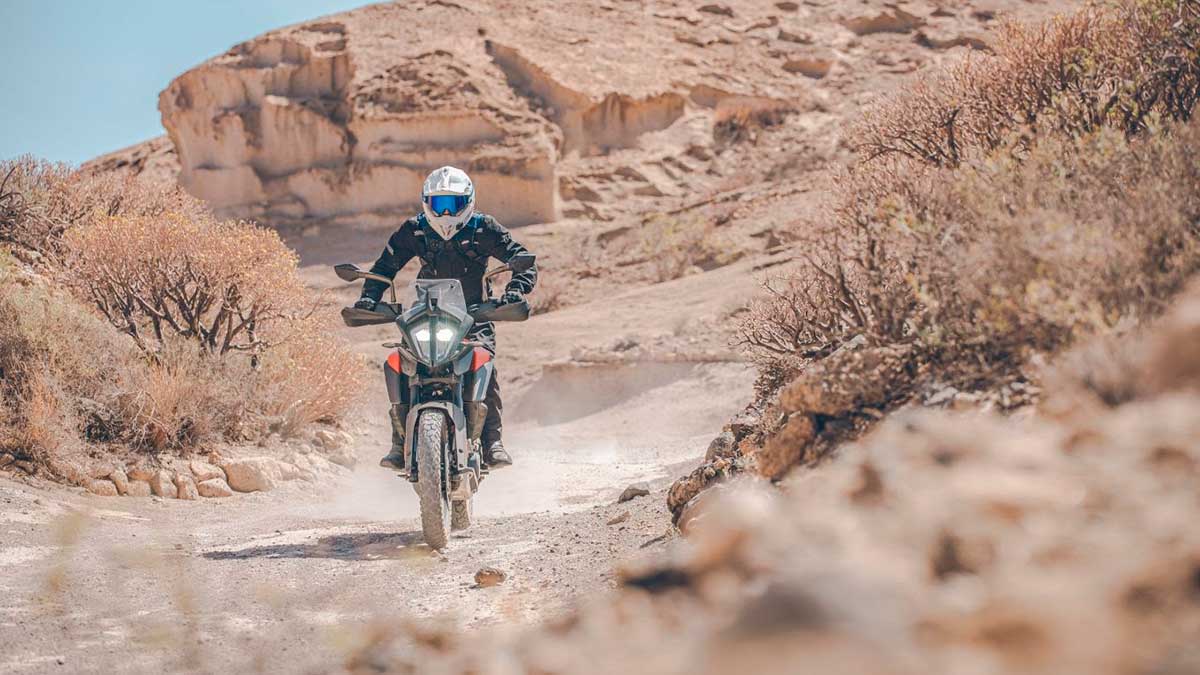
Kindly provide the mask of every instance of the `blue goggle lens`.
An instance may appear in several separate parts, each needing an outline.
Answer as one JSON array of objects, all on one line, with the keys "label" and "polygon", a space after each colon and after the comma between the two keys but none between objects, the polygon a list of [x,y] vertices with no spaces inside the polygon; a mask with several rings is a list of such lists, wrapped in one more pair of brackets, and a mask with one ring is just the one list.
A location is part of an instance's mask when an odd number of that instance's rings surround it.
[{"label": "blue goggle lens", "polygon": [[469,196],[455,195],[436,195],[426,198],[431,211],[437,215],[456,215],[462,212],[466,207],[470,200]]}]

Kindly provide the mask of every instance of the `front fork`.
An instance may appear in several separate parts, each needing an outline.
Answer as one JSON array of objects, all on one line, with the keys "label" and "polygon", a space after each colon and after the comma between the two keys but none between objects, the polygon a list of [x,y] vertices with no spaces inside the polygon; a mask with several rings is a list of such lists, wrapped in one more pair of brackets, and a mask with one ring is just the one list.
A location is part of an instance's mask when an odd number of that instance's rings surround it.
[{"label": "front fork", "polygon": [[[458,466],[460,471],[469,466],[479,476],[482,466],[482,449],[481,436],[489,408],[485,401],[487,390],[494,373],[494,366],[489,360],[472,372],[465,373],[455,397],[461,402],[462,418],[456,415],[445,405],[436,406],[446,408],[451,421],[450,431],[453,435],[455,424],[464,421],[467,450],[465,460],[466,467]],[[405,443],[408,454],[409,481],[416,482],[419,470],[412,456],[414,445],[413,431],[420,410],[426,406],[416,402],[420,387],[413,375],[407,378],[408,396]],[[390,401],[395,406],[401,404],[403,387],[406,383],[400,372],[385,364],[385,381]]]}]

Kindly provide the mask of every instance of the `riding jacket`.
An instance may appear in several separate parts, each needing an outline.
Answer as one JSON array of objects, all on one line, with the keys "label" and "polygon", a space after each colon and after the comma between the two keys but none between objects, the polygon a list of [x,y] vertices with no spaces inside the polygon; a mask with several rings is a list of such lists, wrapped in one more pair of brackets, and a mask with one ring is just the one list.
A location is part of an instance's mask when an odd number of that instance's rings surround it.
[{"label": "riding jacket", "polygon": [[[506,264],[514,255],[527,252],[526,248],[511,238],[509,231],[487,214],[475,214],[449,240],[445,240],[430,227],[424,215],[421,214],[404,222],[389,238],[386,247],[370,269],[371,273],[391,278],[414,257],[420,259],[421,266],[417,277],[421,279],[456,279],[461,282],[467,305],[481,303],[485,297],[483,277],[487,270],[488,258],[494,258]],[[537,281],[537,269],[536,265],[523,273],[513,275],[504,292],[516,292],[524,295],[532,291]],[[385,283],[375,280],[366,280],[361,297],[378,302],[387,288]]]}]

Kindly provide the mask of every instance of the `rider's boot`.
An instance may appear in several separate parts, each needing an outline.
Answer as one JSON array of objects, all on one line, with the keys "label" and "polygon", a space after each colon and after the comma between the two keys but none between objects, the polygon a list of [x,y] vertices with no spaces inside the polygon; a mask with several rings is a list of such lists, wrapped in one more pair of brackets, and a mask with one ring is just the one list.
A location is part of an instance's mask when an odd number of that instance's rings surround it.
[{"label": "rider's boot", "polygon": [[483,455],[484,462],[489,466],[493,468],[504,466],[512,465],[512,459],[505,449],[501,440],[496,440],[485,447]]},{"label": "rider's boot", "polygon": [[405,471],[405,428],[409,407],[403,404],[393,404],[389,410],[392,429],[391,451],[380,460],[380,466],[398,471]]}]

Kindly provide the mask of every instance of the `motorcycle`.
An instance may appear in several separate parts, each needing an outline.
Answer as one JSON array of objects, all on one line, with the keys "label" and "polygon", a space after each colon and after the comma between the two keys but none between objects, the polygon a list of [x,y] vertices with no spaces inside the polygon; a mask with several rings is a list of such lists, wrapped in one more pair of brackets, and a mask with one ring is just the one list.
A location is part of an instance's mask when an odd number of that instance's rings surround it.
[{"label": "motorcycle", "polygon": [[[503,273],[521,274],[535,264],[535,255],[522,252],[484,276],[486,301],[468,307],[460,281],[452,279],[419,279],[414,282],[415,302],[406,309],[397,300],[393,280],[361,270],[354,264],[340,264],[333,267],[338,277],[347,282],[372,279],[386,283],[391,291],[391,302],[380,302],[374,311],[351,307],[342,309],[342,320],[349,327],[396,324],[402,340],[381,345],[392,351],[385,366],[396,374],[389,378],[389,389],[398,388],[400,372],[408,377],[409,409],[405,422],[406,475],[417,493],[425,542],[433,549],[445,548],[450,531],[470,527],[473,497],[487,471],[482,462],[481,432],[487,412],[485,397],[494,369],[492,354],[482,343],[465,339],[476,322],[525,321],[531,312],[527,302],[500,304],[491,297],[491,279]],[[394,403],[399,391],[390,391]]]}]

